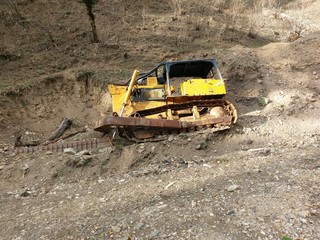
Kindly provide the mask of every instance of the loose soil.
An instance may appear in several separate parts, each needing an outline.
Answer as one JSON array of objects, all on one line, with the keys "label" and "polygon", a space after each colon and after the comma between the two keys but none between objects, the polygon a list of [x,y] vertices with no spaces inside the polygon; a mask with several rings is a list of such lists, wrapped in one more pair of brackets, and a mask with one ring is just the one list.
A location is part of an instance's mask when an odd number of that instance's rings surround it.
[{"label": "loose soil", "polygon": [[[185,11],[175,14],[169,1],[162,4],[142,5],[129,1],[124,5],[122,1],[116,1],[110,6],[102,0],[94,10],[100,42],[95,44],[90,43],[90,26],[86,19],[85,9],[80,3],[60,1],[16,1],[17,12],[7,3],[0,3],[0,31],[2,44],[0,48],[0,160],[0,239],[320,239],[320,160],[319,156],[320,138],[320,84],[320,34],[318,30],[319,18],[315,10],[320,1],[289,1],[279,9],[265,9],[259,13],[252,11],[252,16],[244,12],[232,28],[222,28],[230,17],[231,9],[221,11],[217,8],[197,9],[201,5],[184,6]],[[106,87],[109,82],[127,82],[133,69],[137,67],[143,71],[162,61],[168,60],[216,57],[227,85],[227,99],[234,103],[239,113],[238,123],[230,129],[217,132],[213,129],[167,136],[156,142],[133,143],[117,137],[113,146],[75,154],[45,152],[40,153],[12,155],[6,153],[6,149],[12,148],[16,134],[21,134],[23,141],[46,141],[65,116],[73,119],[73,125],[65,134],[83,131],[66,141],[82,140],[102,136],[92,130],[100,116],[111,112],[111,100]],[[293,16],[299,12],[305,28],[299,39],[288,38],[292,30],[283,19],[270,15],[270,11]],[[236,27],[249,16],[255,23],[253,32],[248,32],[250,26]]]}]

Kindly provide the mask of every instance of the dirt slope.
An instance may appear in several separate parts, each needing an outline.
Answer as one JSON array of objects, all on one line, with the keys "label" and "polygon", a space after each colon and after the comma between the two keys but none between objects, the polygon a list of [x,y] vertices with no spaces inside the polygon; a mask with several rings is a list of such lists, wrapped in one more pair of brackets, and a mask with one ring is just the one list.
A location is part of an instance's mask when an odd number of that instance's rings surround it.
[{"label": "dirt slope", "polygon": [[[253,34],[248,34],[249,23],[241,28],[236,26],[244,19],[238,18],[234,26],[218,33],[230,18],[233,8],[219,9],[217,4],[202,10],[200,1],[191,6],[186,1],[178,15],[168,0],[161,4],[140,5],[130,1],[116,1],[110,6],[107,1],[101,1],[95,11],[101,43],[90,44],[90,24],[83,20],[85,9],[78,2],[52,1],[22,1],[16,1],[20,16],[7,4],[1,3],[1,34],[4,42],[0,49],[0,145],[1,149],[0,174],[0,238],[6,239],[320,239],[320,163],[319,154],[320,132],[320,91],[319,86],[320,64],[320,33],[306,28],[301,37],[293,42],[286,41],[292,28],[287,28],[282,19],[270,18],[270,10],[293,15],[300,11],[303,22],[317,25],[319,20],[311,6],[319,6],[319,1],[292,1],[278,9],[270,8],[260,12],[252,11],[252,19],[256,19]],[[46,140],[64,117],[71,117],[75,123],[67,133],[87,129],[84,133],[75,136],[69,140],[87,139],[97,135],[90,129],[101,112],[110,112],[110,99],[105,92],[106,82],[126,80],[137,65],[144,70],[162,60],[197,58],[216,57],[226,80],[229,98],[239,110],[239,122],[232,128],[222,132],[211,130],[169,136],[160,142],[132,143],[117,138],[113,147],[72,155],[51,152],[31,154],[9,155],[1,152],[13,144],[15,132],[19,132],[24,140]],[[260,103],[267,98],[268,104]]]}]

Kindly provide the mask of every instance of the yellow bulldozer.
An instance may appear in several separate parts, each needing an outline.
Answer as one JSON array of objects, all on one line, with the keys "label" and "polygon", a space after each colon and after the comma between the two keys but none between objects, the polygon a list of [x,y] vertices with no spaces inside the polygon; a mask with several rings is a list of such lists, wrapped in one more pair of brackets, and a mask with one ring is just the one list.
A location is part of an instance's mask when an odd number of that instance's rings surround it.
[{"label": "yellow bulldozer", "polygon": [[125,84],[109,84],[108,89],[112,98],[113,113],[100,120],[95,130],[105,132],[119,133],[120,136],[132,139],[146,139],[161,134],[185,132],[205,127],[212,127],[219,128],[223,126],[229,126],[236,123],[237,117],[237,111],[233,104],[224,98],[226,94],[226,90],[225,83],[218,68],[218,65],[215,59],[187,60],[161,63],[149,71],[144,73],[135,70],[130,80]]}]

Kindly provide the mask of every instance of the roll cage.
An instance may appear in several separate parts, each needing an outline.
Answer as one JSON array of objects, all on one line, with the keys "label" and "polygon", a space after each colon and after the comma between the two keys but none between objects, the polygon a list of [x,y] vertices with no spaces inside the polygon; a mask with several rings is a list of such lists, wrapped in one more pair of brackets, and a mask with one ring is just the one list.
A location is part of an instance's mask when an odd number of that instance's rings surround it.
[{"label": "roll cage", "polygon": [[161,63],[149,71],[148,72],[140,73],[137,80],[137,84],[141,84],[145,81],[147,77],[152,76],[157,78],[159,84],[167,84],[169,91],[169,95],[171,95],[170,89],[171,83],[171,78],[187,77],[200,78],[216,77],[218,79],[222,79],[221,73],[218,68],[218,65],[215,59],[210,59],[206,60],[189,60],[179,61],[165,62]]}]

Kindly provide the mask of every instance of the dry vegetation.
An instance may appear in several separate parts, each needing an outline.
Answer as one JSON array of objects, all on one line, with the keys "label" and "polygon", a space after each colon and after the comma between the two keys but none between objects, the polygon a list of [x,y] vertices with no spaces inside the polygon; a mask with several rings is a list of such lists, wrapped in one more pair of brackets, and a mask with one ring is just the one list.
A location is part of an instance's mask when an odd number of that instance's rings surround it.
[{"label": "dry vegetation", "polygon": [[14,133],[20,133],[23,141],[42,141],[49,137],[64,117],[74,119],[73,124],[66,134],[81,130],[86,132],[72,137],[74,141],[90,138],[97,135],[91,129],[100,113],[110,112],[110,97],[104,92],[107,82],[127,81],[135,67],[143,71],[162,61],[197,58],[217,58],[227,85],[227,99],[234,103],[239,113],[239,122],[231,130],[223,132],[203,131],[170,136],[163,141],[138,144],[117,139],[114,147],[101,149],[82,156],[50,153],[13,155],[3,154],[0,159],[0,238],[7,239],[235,239],[320,239],[319,139],[320,59],[319,39],[320,19],[318,15],[320,4],[319,0],[229,0],[225,1],[187,0],[136,1],[132,0],[99,0],[92,8],[99,41],[93,41],[92,25],[85,5],[76,0],[9,0],[0,2],[0,151],[11,147],[14,141]]}]

